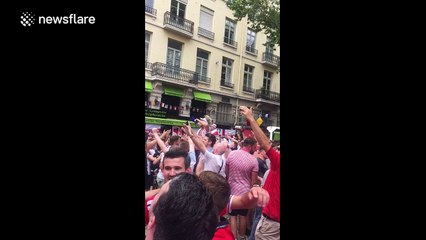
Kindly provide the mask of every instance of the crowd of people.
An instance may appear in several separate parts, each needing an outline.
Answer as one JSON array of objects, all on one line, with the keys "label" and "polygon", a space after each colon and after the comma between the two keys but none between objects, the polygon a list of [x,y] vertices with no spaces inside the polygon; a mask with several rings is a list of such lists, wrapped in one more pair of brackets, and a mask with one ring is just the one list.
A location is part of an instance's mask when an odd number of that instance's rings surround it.
[{"label": "crowd of people", "polygon": [[181,128],[181,134],[173,135],[169,129],[162,132],[153,127],[152,133],[145,133],[145,213],[146,239],[165,240],[179,239],[213,240],[253,240],[280,239],[280,147],[279,143],[271,141],[259,126],[253,115],[252,109],[245,106],[240,106],[239,111],[247,120],[253,134],[245,137],[239,132],[233,135],[229,134],[223,136],[218,133],[216,126],[207,118],[196,119],[196,123],[199,127],[198,131],[193,130],[190,124],[184,124]]}]

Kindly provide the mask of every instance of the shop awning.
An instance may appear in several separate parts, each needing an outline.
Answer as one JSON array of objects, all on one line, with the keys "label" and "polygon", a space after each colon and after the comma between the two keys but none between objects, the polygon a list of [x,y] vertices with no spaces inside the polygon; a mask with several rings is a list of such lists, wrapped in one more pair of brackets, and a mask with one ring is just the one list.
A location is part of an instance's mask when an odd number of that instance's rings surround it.
[{"label": "shop awning", "polygon": [[210,102],[211,102],[211,95],[207,93],[201,92],[195,90],[193,91],[195,100],[199,101]]},{"label": "shop awning", "polygon": [[[145,123],[148,124],[168,125],[175,126],[183,126],[183,123],[187,122],[185,121],[187,120],[182,120],[166,118],[159,118],[149,117],[145,117]],[[190,121],[189,120],[191,127],[198,127],[194,122]]]},{"label": "shop awning", "polygon": [[164,86],[164,94],[170,96],[174,96],[182,98],[184,95],[184,90],[179,88],[168,86]]},{"label": "shop awning", "polygon": [[152,92],[152,88],[153,90],[152,86],[152,82],[147,80],[145,80],[145,91],[148,92]]}]

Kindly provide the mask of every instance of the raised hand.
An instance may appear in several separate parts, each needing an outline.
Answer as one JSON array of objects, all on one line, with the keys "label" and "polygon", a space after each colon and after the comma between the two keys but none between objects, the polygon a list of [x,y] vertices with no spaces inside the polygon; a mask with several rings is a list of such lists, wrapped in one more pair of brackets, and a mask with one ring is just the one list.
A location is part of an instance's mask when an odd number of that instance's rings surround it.
[{"label": "raised hand", "polygon": [[245,116],[248,120],[252,120],[252,119],[254,120],[252,109],[254,108],[251,107],[249,108],[245,106],[240,106],[239,109],[241,115]]},{"label": "raised hand", "polygon": [[257,205],[260,207],[264,207],[268,204],[269,200],[270,197],[268,192],[264,189],[260,187],[252,187],[250,191],[248,196],[249,198],[249,200],[256,199],[257,199]]},{"label": "raised hand", "polygon": [[153,134],[158,134],[158,129],[157,128],[153,128],[152,131]]}]

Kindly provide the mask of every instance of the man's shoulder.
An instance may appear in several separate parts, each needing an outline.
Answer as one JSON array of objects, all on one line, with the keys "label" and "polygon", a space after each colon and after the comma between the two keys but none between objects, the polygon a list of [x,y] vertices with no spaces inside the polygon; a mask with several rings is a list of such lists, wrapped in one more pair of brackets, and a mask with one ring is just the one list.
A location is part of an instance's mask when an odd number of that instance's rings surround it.
[{"label": "man's shoulder", "polygon": [[228,155],[227,160],[228,161],[231,159],[236,158],[234,157],[238,156],[238,151],[241,151],[239,150],[235,150],[231,151]]}]

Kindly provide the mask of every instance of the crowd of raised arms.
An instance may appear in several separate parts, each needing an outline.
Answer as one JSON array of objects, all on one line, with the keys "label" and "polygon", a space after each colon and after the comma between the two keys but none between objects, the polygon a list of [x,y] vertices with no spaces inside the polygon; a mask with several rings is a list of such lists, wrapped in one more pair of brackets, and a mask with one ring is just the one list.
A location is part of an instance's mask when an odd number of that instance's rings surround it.
[{"label": "crowd of raised arms", "polygon": [[195,132],[188,123],[181,127],[181,134],[172,135],[170,130],[160,132],[155,128],[145,134],[145,240],[236,240],[245,239],[253,240],[280,239],[280,146],[278,142],[271,141],[257,123],[253,115],[252,109],[245,106],[239,106],[240,115],[245,117],[251,128],[252,135],[244,136],[239,130],[233,134],[219,135],[215,125],[205,118],[196,119],[199,129]]}]

